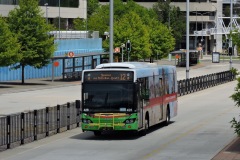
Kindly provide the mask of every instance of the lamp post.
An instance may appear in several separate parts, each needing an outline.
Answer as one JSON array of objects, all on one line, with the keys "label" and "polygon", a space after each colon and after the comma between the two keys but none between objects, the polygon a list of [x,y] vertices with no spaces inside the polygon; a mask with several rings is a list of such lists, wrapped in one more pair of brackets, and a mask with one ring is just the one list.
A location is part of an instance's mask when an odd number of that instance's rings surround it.
[{"label": "lamp post", "polygon": [[[232,69],[232,55],[233,51],[232,44],[232,36],[230,36],[229,45],[229,51],[231,47],[231,49],[232,53],[230,54],[229,52],[230,56],[230,69]],[[233,5],[232,0],[230,0],[230,33],[232,30],[232,17]]]},{"label": "lamp post", "polygon": [[59,40],[60,38],[60,0],[59,1]]},{"label": "lamp post", "polygon": [[46,6],[46,22],[48,25],[48,6],[47,8],[48,4],[48,3],[43,4]]},{"label": "lamp post", "polygon": [[114,0],[110,0],[110,48],[109,46],[110,50],[109,55],[110,53],[109,58],[110,63],[114,62],[113,61],[113,35],[114,37],[113,32],[113,13],[114,7],[113,9],[114,5],[113,6],[114,1],[113,3]]},{"label": "lamp post", "polygon": [[186,37],[186,44],[187,42],[186,47],[186,79],[189,79],[189,0],[187,0],[186,7],[187,10],[186,15],[187,13],[186,18],[186,34],[187,32]]},{"label": "lamp post", "polygon": [[123,63],[123,50],[125,46],[125,44],[123,42],[121,45],[122,50],[121,48],[122,60]]},{"label": "lamp post", "polygon": [[212,5],[216,10],[215,11],[216,15],[215,13],[215,20],[216,18],[215,22],[216,26],[216,31],[215,36],[216,44],[214,44],[215,48],[215,52],[217,52],[217,35],[218,25],[218,21],[217,8],[216,6]]}]

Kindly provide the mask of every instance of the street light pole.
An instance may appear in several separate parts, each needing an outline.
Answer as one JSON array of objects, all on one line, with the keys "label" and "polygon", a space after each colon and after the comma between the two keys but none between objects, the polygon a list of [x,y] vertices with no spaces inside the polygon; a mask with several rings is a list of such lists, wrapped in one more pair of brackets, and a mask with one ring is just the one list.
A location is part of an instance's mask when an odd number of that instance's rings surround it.
[{"label": "street light pole", "polygon": [[187,10],[186,15],[187,13],[186,18],[187,16],[186,20],[187,24],[186,22],[186,34],[187,32],[186,39],[186,44],[187,42],[186,47],[186,79],[189,79],[189,0],[187,0],[186,8]]},{"label": "street light pole", "polygon": [[48,3],[43,4],[46,6],[46,24],[48,24]]},{"label": "street light pole", "polygon": [[122,58],[122,63],[123,61],[123,49],[125,46],[125,44],[123,43],[121,44],[122,52],[121,50]]},{"label": "street light pole", "polygon": [[114,11],[113,5],[114,1],[113,3],[114,0],[110,0],[110,48],[109,55],[110,53],[109,58],[110,63],[114,62],[113,61],[113,35],[114,37],[113,32],[113,9]]},{"label": "street light pole", "polygon": [[60,38],[60,0],[59,1],[59,40]]},{"label": "street light pole", "polygon": [[[203,46],[203,40],[204,42],[203,37],[203,14],[201,12],[202,22],[202,28],[201,37],[202,35],[201,40],[202,46]],[[202,47],[202,48],[203,48],[203,47]]]},{"label": "street light pole", "polygon": [[[233,5],[232,0],[230,0],[230,33],[232,30],[232,19]],[[234,53],[233,51],[235,50],[232,48],[232,37],[230,34],[229,47],[230,48],[232,49],[232,53]],[[232,54],[230,56],[230,69],[232,69]]]}]

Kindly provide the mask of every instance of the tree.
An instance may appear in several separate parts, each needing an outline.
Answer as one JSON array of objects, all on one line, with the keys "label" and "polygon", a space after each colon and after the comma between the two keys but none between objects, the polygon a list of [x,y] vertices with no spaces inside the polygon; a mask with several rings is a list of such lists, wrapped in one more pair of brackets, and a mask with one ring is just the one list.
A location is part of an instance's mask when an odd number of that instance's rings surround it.
[{"label": "tree", "polygon": [[[236,103],[234,104],[238,107],[240,107],[240,78],[237,79],[238,82],[236,87],[235,88],[235,93],[229,97]],[[240,121],[238,120],[235,119],[237,118],[233,118],[231,121],[232,125],[232,129],[233,128],[235,129],[235,133],[239,136],[240,136]],[[235,71],[236,73],[236,70]]]},{"label": "tree", "polygon": [[74,26],[74,29],[77,30],[86,30],[87,28],[86,23],[87,23],[85,19],[80,18],[76,18],[76,20],[75,18],[73,22]]},{"label": "tree", "polygon": [[77,30],[90,30],[92,29],[91,22],[90,23],[90,28],[88,25],[89,21],[88,23],[89,16],[90,17],[98,10],[100,6],[98,0],[88,0],[87,3],[87,19],[83,19],[78,17],[79,18],[74,19],[73,23],[74,25],[74,29]]},{"label": "tree", "polygon": [[[128,0],[126,3],[121,0],[114,0],[114,47],[120,47],[122,43],[126,43],[130,39],[132,46],[132,50],[130,55],[132,60],[144,59],[157,54],[163,54],[159,56],[164,57],[168,52],[173,49],[174,45],[174,40],[173,36],[166,26],[165,28],[160,22],[156,22],[154,26],[152,23],[154,19],[155,22],[158,17],[156,13],[153,9],[148,9],[144,7],[139,5],[132,0]],[[103,37],[103,47],[105,50],[109,50],[109,39],[104,36],[104,32],[109,31],[109,5],[100,5],[95,11],[88,19],[88,30],[98,30],[101,37]],[[80,21],[76,25],[82,26]]]},{"label": "tree", "polygon": [[28,65],[37,68],[41,68],[46,65],[50,63],[50,58],[52,57],[55,50],[55,46],[53,42],[54,38],[48,35],[48,33],[52,27],[45,22],[47,21],[43,18],[43,14],[38,4],[38,0],[19,0],[19,8],[16,8],[9,13],[9,21],[8,21],[10,29],[17,37],[18,42],[21,46],[19,52],[17,53],[21,55],[19,62],[15,67],[18,68],[22,67],[22,85],[24,82],[24,67]]},{"label": "tree", "polygon": [[99,1],[97,0],[88,0],[87,3],[87,17],[90,17],[94,12],[95,14],[95,11],[99,8],[100,4],[99,6]]},{"label": "tree", "polygon": [[170,52],[170,51],[174,50],[175,42],[175,40],[171,33],[171,32],[167,27],[156,20],[152,20],[152,21],[149,28],[150,28],[149,33],[150,31],[150,40],[152,56],[155,57],[159,57],[157,58],[161,59],[167,56]]},{"label": "tree", "polygon": [[103,36],[105,31],[109,31],[106,29],[108,29],[109,23],[109,7],[108,5],[104,5],[100,7],[89,17],[89,18],[87,22],[88,30],[97,31],[99,31],[99,33],[102,37]]},{"label": "tree", "polygon": [[20,46],[17,41],[17,38],[13,35],[9,29],[8,25],[2,17],[0,15],[0,45],[0,66],[6,66],[14,64],[17,62],[18,62],[21,57],[21,56],[18,52],[20,48]]},{"label": "tree", "polygon": [[240,31],[239,33],[238,29],[236,29],[233,34],[231,31],[230,36],[231,38],[232,36],[233,46],[234,44],[237,48],[238,53],[240,53]]},{"label": "tree", "polygon": [[179,44],[182,40],[183,35],[185,35],[186,29],[186,23],[185,18],[179,7],[171,6],[170,7],[170,2],[169,0],[165,1],[166,0],[161,0],[152,7],[158,16],[158,20],[168,26],[169,20],[170,18],[170,24],[169,28],[170,28],[174,38],[175,38],[176,42],[176,44]]},{"label": "tree", "polygon": [[126,14],[120,19],[116,22],[115,21],[114,30],[114,46],[117,47],[121,46],[121,42],[122,43],[128,42],[126,41],[130,39],[132,48],[131,49],[130,59],[132,60],[136,60],[143,59],[150,57],[151,53],[149,41],[149,34],[146,25],[144,25],[140,17],[134,12],[132,11],[127,14]]}]

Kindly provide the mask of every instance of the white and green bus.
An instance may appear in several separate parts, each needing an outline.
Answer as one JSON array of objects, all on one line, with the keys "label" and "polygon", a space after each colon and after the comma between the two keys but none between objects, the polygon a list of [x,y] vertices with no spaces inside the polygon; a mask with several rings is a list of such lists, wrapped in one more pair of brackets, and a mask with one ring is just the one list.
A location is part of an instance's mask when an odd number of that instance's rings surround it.
[{"label": "white and green bus", "polygon": [[154,63],[134,62],[125,62],[121,63],[112,63],[100,64],[94,69],[88,70],[84,70],[82,74],[82,98],[81,105],[82,131],[93,131],[96,136],[102,135],[102,131],[108,130],[125,131],[135,131],[145,135],[149,127],[162,122],[168,125],[171,118],[177,115],[177,84],[176,67],[172,66],[158,65]]}]

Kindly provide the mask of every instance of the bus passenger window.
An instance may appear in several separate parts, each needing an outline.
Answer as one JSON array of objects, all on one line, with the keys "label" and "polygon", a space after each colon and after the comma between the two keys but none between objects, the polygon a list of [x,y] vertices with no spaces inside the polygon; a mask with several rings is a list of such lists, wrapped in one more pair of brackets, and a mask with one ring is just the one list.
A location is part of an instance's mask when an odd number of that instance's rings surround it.
[{"label": "bus passenger window", "polygon": [[150,91],[149,90],[148,83],[148,79],[146,78],[142,78],[141,81],[142,83],[141,84],[140,91],[142,99],[147,100],[149,100],[149,95],[150,97],[149,93]]}]

